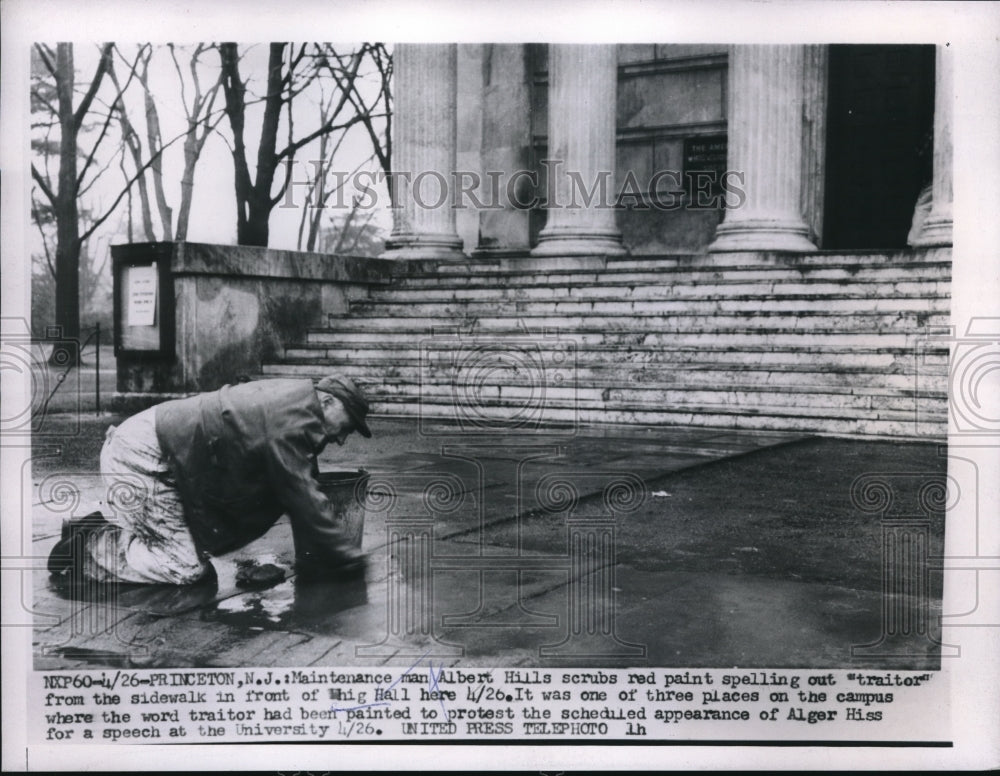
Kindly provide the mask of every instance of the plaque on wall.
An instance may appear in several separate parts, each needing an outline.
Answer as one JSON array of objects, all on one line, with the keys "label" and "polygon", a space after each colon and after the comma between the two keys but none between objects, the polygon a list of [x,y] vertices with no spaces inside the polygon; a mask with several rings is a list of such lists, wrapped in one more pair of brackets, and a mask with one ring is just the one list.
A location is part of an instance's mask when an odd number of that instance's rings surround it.
[{"label": "plaque on wall", "polygon": [[722,206],[724,176],[727,169],[727,135],[689,137],[684,139],[683,152],[684,178],[685,190],[694,206]]}]

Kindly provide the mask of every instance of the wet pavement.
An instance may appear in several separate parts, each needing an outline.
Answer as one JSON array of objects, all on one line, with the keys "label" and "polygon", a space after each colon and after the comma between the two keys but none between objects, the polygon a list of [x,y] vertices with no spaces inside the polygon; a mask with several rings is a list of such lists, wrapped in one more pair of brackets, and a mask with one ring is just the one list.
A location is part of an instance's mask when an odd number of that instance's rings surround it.
[{"label": "wet pavement", "polygon": [[[843,484],[827,494],[822,465],[794,474],[811,510],[819,504],[828,522],[806,525],[789,497],[777,495],[796,461],[836,457],[846,484],[895,450],[900,471],[923,465],[929,478],[942,472],[936,446],[807,439],[789,434],[686,428],[612,428],[531,434],[462,435],[447,427],[419,434],[416,423],[381,419],[375,437],[324,451],[321,470],[368,471],[367,490],[340,494],[364,522],[361,543],[370,560],[364,580],[307,582],[296,577],[291,527],[284,517],[263,538],[237,552],[213,559],[217,580],[192,587],[120,586],[82,591],[59,589],[40,570],[33,577],[36,667],[407,665],[424,656],[452,666],[680,666],[933,668],[939,664],[935,622],[941,591],[919,601],[884,593],[881,558],[884,536],[878,520],[858,512]],[[61,503],[45,472],[34,473],[34,554],[43,558],[59,536]],[[76,515],[102,506],[102,487],[95,476],[59,472],[81,490]],[[248,563],[275,565],[284,577],[265,589],[248,589],[237,577]],[[887,611],[917,615],[918,625],[904,633],[885,630]],[[703,499],[682,496],[696,479]],[[768,491],[781,505],[768,512]],[[942,526],[936,525],[931,539],[939,543]]]}]

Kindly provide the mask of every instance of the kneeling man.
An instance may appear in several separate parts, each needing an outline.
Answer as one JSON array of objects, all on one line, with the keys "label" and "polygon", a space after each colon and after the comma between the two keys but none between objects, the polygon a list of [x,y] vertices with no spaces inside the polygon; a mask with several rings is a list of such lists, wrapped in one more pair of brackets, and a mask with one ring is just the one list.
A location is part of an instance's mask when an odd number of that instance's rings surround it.
[{"label": "kneeling man", "polygon": [[349,544],[339,527],[333,507],[317,486],[317,456],[331,440],[341,445],[353,431],[371,437],[367,422],[368,400],[350,378],[331,374],[314,385],[310,379],[263,380],[224,387],[220,390],[156,405],[109,429],[99,459],[113,522],[107,522],[99,513],[64,523],[62,538],[49,556],[49,572],[65,578],[101,582],[190,584],[215,576],[208,558],[237,549],[262,536],[282,514],[289,514],[295,541],[297,570],[305,574],[355,575],[364,572],[364,556]]}]

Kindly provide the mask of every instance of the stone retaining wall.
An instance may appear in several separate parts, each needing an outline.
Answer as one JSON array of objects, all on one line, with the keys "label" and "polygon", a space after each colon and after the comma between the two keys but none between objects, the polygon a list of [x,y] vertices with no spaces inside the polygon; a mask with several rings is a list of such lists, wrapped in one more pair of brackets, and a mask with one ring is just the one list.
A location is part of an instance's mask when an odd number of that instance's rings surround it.
[{"label": "stone retaining wall", "polygon": [[242,246],[230,246],[193,243],[144,243],[113,246],[115,263],[138,259],[151,254],[168,257],[175,319],[175,352],[161,355],[118,353],[117,394],[112,405],[130,409],[175,395],[213,390],[247,376],[260,374],[262,362],[281,356],[284,344],[301,339],[309,329],[326,324],[326,315],[346,312],[351,301],[366,297],[370,288],[389,283],[391,262],[379,259],[327,255]]}]

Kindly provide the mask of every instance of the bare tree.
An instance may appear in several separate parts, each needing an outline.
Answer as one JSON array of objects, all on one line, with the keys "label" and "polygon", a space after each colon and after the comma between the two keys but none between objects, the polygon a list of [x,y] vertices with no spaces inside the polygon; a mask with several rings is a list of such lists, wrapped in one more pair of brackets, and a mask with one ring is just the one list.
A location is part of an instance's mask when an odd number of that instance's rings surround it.
[{"label": "bare tree", "polygon": [[[136,170],[143,168],[143,151],[142,142],[130,119],[128,110],[119,110],[118,114],[124,147],[129,152]],[[146,176],[142,174],[137,179],[137,187],[139,195],[143,232],[146,241],[154,241],[156,237],[153,227],[151,207]],[[125,93],[112,63],[109,71],[109,75],[119,95]],[[147,44],[143,44],[137,56],[137,62],[141,62],[147,51],[152,48]],[[124,155],[123,153],[122,166],[123,174],[127,181],[128,175],[124,167]],[[131,216],[131,197],[129,197],[129,212]],[[130,242],[133,238],[131,228],[129,232]],[[148,66],[148,58],[144,63]]]},{"label": "bare tree", "polygon": [[[195,169],[209,135],[213,132],[225,114],[222,110],[214,113],[214,104],[223,81],[221,71],[207,91],[203,92],[199,72],[202,57],[218,47],[214,45],[197,44],[188,62],[191,84],[191,94],[189,99],[183,75],[173,43],[168,45],[181,86],[182,102],[185,108],[187,127],[184,144],[184,168],[181,180],[181,198],[174,240],[186,241],[193,195]],[[142,81],[148,95],[147,81]]]},{"label": "bare tree", "polygon": [[[315,140],[365,122],[365,117],[357,112],[363,103],[353,98],[362,64],[371,54],[372,45],[366,44],[348,54],[332,59],[322,47],[303,44],[296,48],[286,43],[272,43],[269,47],[268,68],[265,93],[261,98],[263,114],[254,175],[250,174],[245,137],[248,106],[255,100],[248,100],[247,85],[240,72],[241,57],[236,43],[222,43],[219,48],[227,115],[232,133],[232,149],[237,210],[237,240],[239,244],[265,246],[269,243],[269,215],[290,186],[295,153]],[[319,126],[299,138],[295,136],[292,106],[294,100],[323,74],[328,76],[334,70],[337,74],[335,81],[338,87],[335,98],[322,114]],[[283,148],[278,149],[278,138],[283,116],[287,137]],[[273,195],[278,167],[285,166],[284,178]]]},{"label": "bare tree", "polygon": [[[349,81],[341,76],[347,66],[346,55],[339,54],[331,44],[316,44],[316,66],[321,73],[320,84],[331,79],[335,88],[329,99],[321,88],[320,111],[321,123],[328,121],[334,95],[344,93],[369,137],[373,153],[346,176],[336,177],[334,185],[328,184],[336,155],[348,131],[343,130],[332,144],[330,135],[323,135],[310,178],[298,231],[298,248],[315,252],[320,236],[322,219],[333,197],[339,203],[343,203],[343,191],[347,180],[376,160],[387,179],[390,172],[391,142],[391,112],[389,108],[392,67],[391,56],[384,45],[375,43],[366,46],[367,61],[374,67],[374,84],[368,83],[369,88],[361,89],[360,85],[367,74],[362,72],[359,77]],[[331,218],[330,227],[337,235],[331,244],[329,234],[323,234],[324,250],[339,252],[357,247],[359,237],[351,227],[355,222],[359,203],[355,200],[345,219],[338,219],[336,214]],[[373,217],[373,212],[364,220],[362,230],[369,225]]]},{"label": "bare tree", "polygon": [[[157,104],[149,77],[149,68],[155,49],[149,44],[141,44],[134,63],[130,64],[118,47],[118,53],[142,88],[148,157],[143,153],[142,144],[125,111],[121,112],[122,131],[135,168],[146,167],[151,176],[162,239],[181,241],[187,239],[196,168],[207,139],[224,116],[223,111],[214,111],[214,104],[221,85],[221,76],[216,76],[213,84],[203,92],[201,71],[205,54],[217,47],[213,44],[197,44],[183,68],[178,55],[178,46],[167,44],[178,81],[181,101],[185,111],[184,152],[184,166],[180,183],[181,195],[176,226],[173,222],[174,210],[169,205],[165,191],[162,155],[164,147]],[[151,226],[151,207],[145,173],[137,179],[144,226],[148,240],[155,240]],[[119,85],[112,69],[115,85]]]},{"label": "bare tree", "polygon": [[351,104],[369,136],[373,152],[386,176],[391,175],[391,95],[392,57],[384,43],[374,43],[365,45],[365,52],[373,66],[378,83],[374,99],[369,103],[359,88],[360,81],[357,77],[348,79],[343,76],[346,71],[345,56],[339,55],[331,44],[317,45],[317,65],[330,75]]},{"label": "bare tree", "polygon": [[[159,139],[159,130],[154,131],[155,145],[143,162],[138,133],[126,113],[124,97],[134,79],[138,77],[141,59],[148,55],[149,47],[140,47],[136,59],[128,64],[130,74],[123,84],[114,74],[113,43],[101,44],[92,78],[78,86],[73,44],[61,43],[54,47],[37,43],[33,48],[32,75],[33,149],[37,154],[30,171],[40,198],[33,193],[33,216],[44,240],[46,258],[55,276],[55,322],[69,341],[80,338],[81,264],[85,242],[106,222],[151,166],[158,164],[165,149],[185,135],[180,135],[165,143]],[[126,148],[135,160],[135,170],[113,194],[107,207],[84,206],[83,201],[94,198],[92,190],[99,180],[106,184],[105,173]],[[115,135],[111,130],[115,123],[122,128],[121,149],[109,149]],[[45,234],[54,224],[56,248],[51,252]],[[109,99],[98,97],[106,82],[114,87]],[[152,232],[151,217],[144,214],[144,231]],[[149,210],[148,190],[143,194],[144,184],[139,185],[140,194]],[[58,159],[56,173],[52,173],[53,159]]]},{"label": "bare tree", "polygon": [[353,206],[346,214],[335,214],[331,219],[331,223],[322,229],[319,238],[319,250],[325,253],[362,256],[377,256],[384,251],[384,240],[376,228],[371,224],[377,211],[368,208],[367,215],[361,216],[362,211],[356,199]]},{"label": "bare tree", "polygon": [[[105,116],[96,139],[80,163],[81,131],[103,81],[111,65],[112,43],[104,44],[100,50],[98,64],[81,99],[75,105],[76,77],[72,43],[59,43],[55,49],[43,44],[34,46],[34,52],[49,80],[49,89],[33,87],[34,104],[44,106],[59,126],[58,174],[54,185],[46,169],[44,175],[33,163],[31,176],[49,204],[56,229],[55,269],[55,322],[66,339],[77,339],[80,333],[79,310],[79,262],[82,243],[103,219],[81,232],[78,197],[88,173],[94,165],[98,149],[105,138],[112,118],[112,110]],[[54,93],[55,103],[48,96]]]}]

